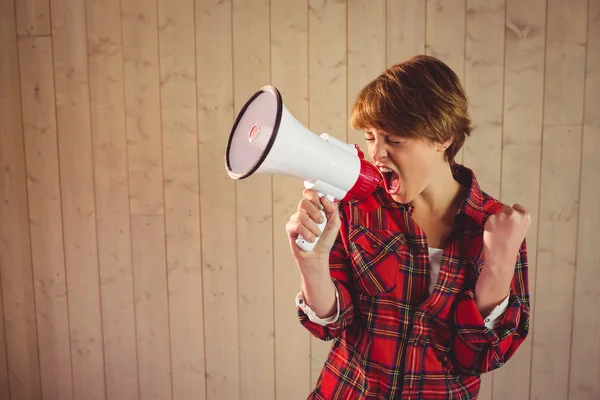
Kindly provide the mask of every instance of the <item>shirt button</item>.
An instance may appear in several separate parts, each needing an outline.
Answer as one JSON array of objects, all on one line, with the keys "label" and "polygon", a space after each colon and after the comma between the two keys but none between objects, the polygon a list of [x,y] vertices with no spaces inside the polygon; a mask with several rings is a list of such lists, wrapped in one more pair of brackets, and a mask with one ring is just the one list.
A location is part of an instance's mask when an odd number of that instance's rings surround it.
[{"label": "shirt button", "polygon": [[303,304],[303,300],[301,298],[299,301],[300,304]]},{"label": "shirt button", "polygon": [[490,322],[490,320],[491,319],[487,318],[486,317],[485,322]]}]

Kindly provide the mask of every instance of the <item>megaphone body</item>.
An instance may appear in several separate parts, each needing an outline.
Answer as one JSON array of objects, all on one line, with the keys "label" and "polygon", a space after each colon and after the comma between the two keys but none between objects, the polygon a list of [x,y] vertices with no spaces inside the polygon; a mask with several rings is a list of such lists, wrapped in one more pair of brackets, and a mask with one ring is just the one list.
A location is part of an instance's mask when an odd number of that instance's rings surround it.
[{"label": "megaphone body", "polygon": [[[244,179],[256,173],[267,173],[291,175],[304,181],[304,186],[315,191],[333,201],[344,202],[363,199],[372,194],[382,179],[381,173],[375,166],[366,160],[358,145],[350,145],[327,134],[316,135],[296,120],[283,103],[280,92],[274,86],[265,86],[256,92],[245,104],[237,116],[228,141],[225,160],[227,173],[234,180]],[[311,243],[300,236],[295,243],[306,252],[312,250],[316,244],[318,239]],[[326,223],[326,217],[319,227],[322,231]]]}]

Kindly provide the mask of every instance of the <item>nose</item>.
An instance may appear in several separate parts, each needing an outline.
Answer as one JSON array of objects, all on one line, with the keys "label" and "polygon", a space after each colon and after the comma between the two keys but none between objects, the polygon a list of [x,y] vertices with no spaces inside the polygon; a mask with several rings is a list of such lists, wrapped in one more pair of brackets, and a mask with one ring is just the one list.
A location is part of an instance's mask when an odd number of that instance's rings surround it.
[{"label": "nose", "polygon": [[386,158],[387,154],[387,150],[383,141],[378,138],[375,138],[374,140],[370,142],[370,153],[372,160],[377,161],[382,161]]}]

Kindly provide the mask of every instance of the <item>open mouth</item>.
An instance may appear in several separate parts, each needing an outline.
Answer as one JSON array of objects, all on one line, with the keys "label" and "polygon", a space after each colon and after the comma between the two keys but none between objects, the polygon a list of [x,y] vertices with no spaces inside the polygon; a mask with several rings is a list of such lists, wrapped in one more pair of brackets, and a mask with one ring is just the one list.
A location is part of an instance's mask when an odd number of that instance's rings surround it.
[{"label": "open mouth", "polygon": [[378,168],[382,174],[383,178],[384,186],[387,192],[391,195],[397,194],[399,191],[401,186],[401,182],[398,174],[390,169],[383,167]]}]

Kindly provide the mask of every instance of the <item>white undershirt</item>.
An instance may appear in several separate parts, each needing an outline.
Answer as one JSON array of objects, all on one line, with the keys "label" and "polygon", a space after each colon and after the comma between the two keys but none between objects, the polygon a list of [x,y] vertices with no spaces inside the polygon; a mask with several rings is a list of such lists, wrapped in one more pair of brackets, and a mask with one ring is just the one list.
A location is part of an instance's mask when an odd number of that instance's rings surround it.
[{"label": "white undershirt", "polygon": [[443,253],[443,249],[437,248],[433,248],[429,247],[430,267],[430,272],[429,270],[430,281],[428,290],[430,295],[434,289],[438,279],[441,265],[441,261]]},{"label": "white undershirt", "polygon": [[[432,293],[438,280],[441,266],[441,262],[443,254],[443,249],[429,247],[430,267],[430,272],[429,270],[430,281],[428,289],[428,294]],[[327,325],[336,321],[339,316],[339,297],[336,289],[337,309],[337,313],[331,317],[325,318],[318,318],[306,303],[303,295],[300,290],[296,297],[296,305],[304,311],[311,321],[323,326]],[[494,329],[495,325],[500,321],[502,316],[508,305],[509,296],[507,296],[502,303],[494,308],[490,314],[484,320],[485,326],[489,329]]]}]

